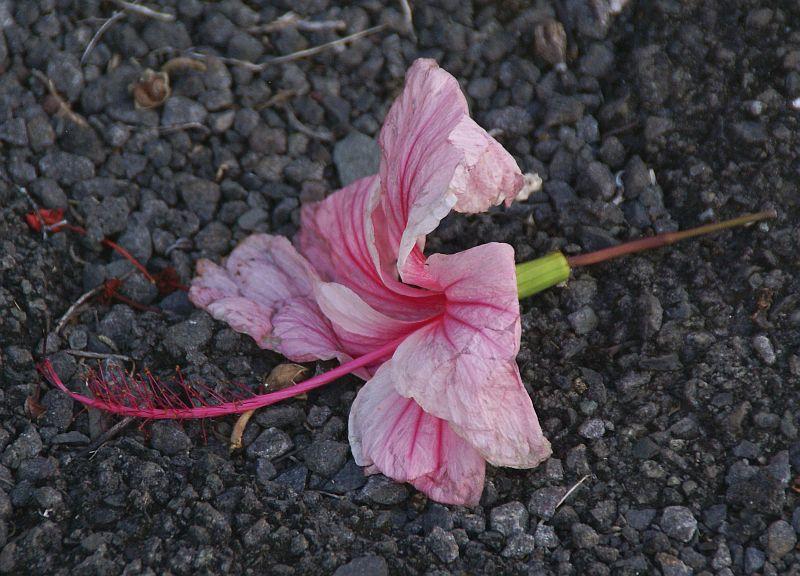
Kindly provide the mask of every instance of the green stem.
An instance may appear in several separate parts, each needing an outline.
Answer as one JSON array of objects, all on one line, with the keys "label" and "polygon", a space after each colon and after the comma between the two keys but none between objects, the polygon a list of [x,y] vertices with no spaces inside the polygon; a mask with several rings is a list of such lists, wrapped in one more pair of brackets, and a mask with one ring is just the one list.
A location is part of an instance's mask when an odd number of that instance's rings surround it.
[{"label": "green stem", "polygon": [[530,296],[567,280],[570,274],[570,268],[565,256],[558,251],[543,257],[517,265],[517,285],[520,299]]}]

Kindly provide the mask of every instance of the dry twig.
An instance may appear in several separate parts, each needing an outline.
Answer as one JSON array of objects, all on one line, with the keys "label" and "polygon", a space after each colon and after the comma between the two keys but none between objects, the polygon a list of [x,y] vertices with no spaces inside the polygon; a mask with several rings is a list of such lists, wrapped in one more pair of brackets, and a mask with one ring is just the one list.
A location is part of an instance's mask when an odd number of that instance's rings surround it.
[{"label": "dry twig", "polygon": [[344,499],[346,497],[343,495],[341,495],[326,491],[318,490],[317,493],[326,496],[340,500]]},{"label": "dry twig", "polygon": [[133,417],[128,416],[118,422],[101,435],[86,448],[81,454],[82,455],[89,453],[96,452],[102,445],[111,440],[126,428],[134,421]]},{"label": "dry twig", "polygon": [[568,499],[570,495],[580,487],[590,476],[589,475],[585,475],[575,484],[568,490],[555,506],[555,509],[557,509]]},{"label": "dry twig", "polygon": [[191,249],[193,245],[191,239],[184,237],[178,237],[171,245],[167,247],[164,254],[168,257],[172,251],[177,250],[187,250]]},{"label": "dry twig", "polygon": [[189,57],[205,61],[215,59],[223,63],[242,67],[254,72],[260,72],[265,68],[265,64],[258,64],[241,59],[222,56],[208,55],[201,52],[194,51],[186,52]]},{"label": "dry twig", "polygon": [[59,333],[74,314],[76,310],[90,299],[104,290],[104,285],[100,284],[80,296],[67,310],[59,320],[54,330],[55,334]]},{"label": "dry twig", "polygon": [[299,91],[291,89],[281,89],[266,101],[255,105],[254,109],[258,111],[262,110],[283,104],[293,98],[300,95]]},{"label": "dry twig", "polygon": [[56,103],[58,107],[57,113],[62,115],[81,127],[88,127],[87,121],[80,115],[74,112],[64,98],[58,92],[52,80],[39,70],[32,69],[31,74],[43,83],[47,89],[51,97]]},{"label": "dry twig", "polygon": [[127,362],[133,362],[132,358],[124,354],[106,353],[102,353],[79,350],[72,349],[68,349],[64,351],[70,355],[78,357],[93,359],[112,359]]},{"label": "dry twig", "polygon": [[157,131],[161,134],[169,134],[185,130],[196,129],[207,133],[211,130],[202,123],[196,122],[189,122],[185,123],[175,124],[159,127]]},{"label": "dry twig", "polygon": [[410,4],[409,4],[408,0],[400,0],[401,7],[402,9],[407,30],[412,37],[416,38],[413,27],[413,16]]},{"label": "dry twig", "polygon": [[79,62],[83,64],[96,46],[104,34],[112,25],[126,16],[126,12],[121,10],[115,12],[107,19],[104,22],[98,29],[88,44]]},{"label": "dry twig", "polygon": [[[66,311],[59,320],[55,328],[54,333],[57,334],[61,331],[74,314],[76,310],[90,299],[100,293],[105,289],[105,283],[100,284],[80,296]],[[128,272],[121,277],[120,280],[126,279],[133,272]]]},{"label": "dry twig", "polygon": [[[235,58],[217,56],[213,57],[224,63],[240,66],[255,72],[260,72],[270,65],[286,63],[315,55],[329,49],[345,45],[356,40],[380,31],[386,28],[386,24],[381,24],[364,30],[338,39],[333,41],[285,55],[271,58],[259,64]],[[204,60],[212,57],[199,52],[193,51],[188,53],[191,57]]]},{"label": "dry twig", "polygon": [[124,10],[133,13],[165,22],[171,22],[175,20],[175,16],[171,14],[160,12],[142,5],[124,0],[111,0],[117,5]]},{"label": "dry twig", "polygon": [[373,34],[382,30],[386,27],[386,24],[381,24],[327,43],[303,50],[298,51],[287,55],[274,57],[263,64],[276,64],[289,62],[307,57],[312,56],[331,48],[335,48],[369,35]]},{"label": "dry twig", "polygon": [[343,30],[347,28],[347,23],[342,20],[336,20],[316,21],[301,19],[299,15],[290,11],[273,21],[262,25],[254,26],[247,31],[254,34],[263,33],[268,33],[285,29],[293,26],[299,30],[308,31]]},{"label": "dry twig", "polygon": [[305,125],[298,119],[289,105],[284,106],[290,126],[296,130],[312,138],[327,142],[331,142],[334,140],[334,136],[326,130],[315,130]]},{"label": "dry twig", "polygon": [[168,74],[187,69],[200,72],[205,72],[207,68],[204,63],[192,58],[180,56],[170,59],[161,66],[161,71]]},{"label": "dry twig", "polygon": [[118,352],[118,347],[114,341],[109,337],[103,334],[97,334],[96,337],[98,340],[116,352]]}]

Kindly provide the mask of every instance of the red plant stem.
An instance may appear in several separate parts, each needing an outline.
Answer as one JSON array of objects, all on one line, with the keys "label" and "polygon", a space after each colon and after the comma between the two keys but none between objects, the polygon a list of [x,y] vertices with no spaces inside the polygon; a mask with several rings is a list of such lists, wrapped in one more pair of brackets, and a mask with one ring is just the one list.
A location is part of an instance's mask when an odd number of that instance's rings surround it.
[{"label": "red plant stem", "polygon": [[726,221],[706,225],[683,231],[670,232],[629,242],[586,254],[568,257],[567,262],[571,268],[595,264],[633,253],[665,246],[682,240],[747,224],[766,219],[775,218],[777,213],[773,210],[746,215]]},{"label": "red plant stem", "polygon": [[110,296],[110,298],[113,298],[135,309],[145,312],[155,312],[160,313],[162,309],[137,302],[114,291]]},{"label": "red plant stem", "polygon": [[247,399],[228,402],[213,406],[203,406],[191,408],[142,408],[110,403],[78,394],[68,389],[55,372],[50,362],[46,360],[39,365],[40,372],[49,382],[82,404],[123,416],[130,416],[151,419],[194,419],[214,417],[245,412],[267,406],[326,385],[343,376],[390,356],[403,339],[399,339],[388,343],[375,350],[339,366],[329,371],[282,390],[257,396]]},{"label": "red plant stem", "polygon": [[[146,277],[149,282],[156,285],[156,280],[140,262],[131,254],[126,249],[107,238],[105,238],[100,242],[104,245],[112,249],[129,261]],[[80,226],[69,224],[65,224],[61,226],[81,235],[86,235],[86,229]]]},{"label": "red plant stem", "polygon": [[125,249],[107,238],[102,239],[102,244],[103,244],[111,248],[128,260],[145,276],[150,283],[156,284],[156,280],[138,260]]}]

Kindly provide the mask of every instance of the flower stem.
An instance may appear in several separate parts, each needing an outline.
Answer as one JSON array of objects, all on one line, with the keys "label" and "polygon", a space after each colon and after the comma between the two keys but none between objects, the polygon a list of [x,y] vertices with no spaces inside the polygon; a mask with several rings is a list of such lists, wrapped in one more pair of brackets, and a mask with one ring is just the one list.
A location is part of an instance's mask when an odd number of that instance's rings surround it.
[{"label": "flower stem", "polygon": [[567,280],[572,268],[599,263],[633,253],[665,246],[682,240],[776,217],[776,212],[771,210],[741,216],[736,218],[717,223],[709,224],[683,231],[666,233],[625,243],[590,253],[567,257],[558,252],[530,261],[516,265],[518,293],[520,300]]},{"label": "flower stem", "polygon": [[683,231],[663,233],[652,237],[640,239],[586,254],[568,257],[567,262],[571,268],[599,263],[633,253],[665,246],[686,239],[756,222],[762,220],[776,217],[776,212],[773,210],[745,215],[718,223],[709,224]]}]

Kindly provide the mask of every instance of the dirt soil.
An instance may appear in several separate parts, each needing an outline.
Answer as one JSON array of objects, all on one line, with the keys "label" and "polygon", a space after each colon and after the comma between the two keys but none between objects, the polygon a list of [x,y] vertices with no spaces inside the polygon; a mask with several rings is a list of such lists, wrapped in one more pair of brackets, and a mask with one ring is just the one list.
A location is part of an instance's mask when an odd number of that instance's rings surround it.
[{"label": "dirt soil", "polygon": [[[125,10],[117,2],[94,0],[0,0],[0,484],[0,572],[16,574],[334,574],[478,574],[663,575],[800,574],[800,438],[800,175],[800,8],[796,2],[633,0],[616,16],[606,0],[414,1],[412,35],[399,2],[147,0],[145,5],[177,16],[173,23]],[[295,234],[301,203],[316,200],[375,167],[375,137],[411,61],[431,56],[462,82],[475,118],[514,154],[523,170],[541,174],[545,188],[525,202],[476,217],[450,216],[430,240],[429,251],[452,252],[490,241],[511,242],[521,262],[556,248],[572,253],[753,211],[776,209],[776,220],[576,272],[570,282],[523,303],[523,334],[519,365],[555,455],[536,470],[490,469],[479,508],[441,506],[381,476],[363,477],[347,446],[346,415],[360,383],[354,378],[257,413],[245,430],[243,451],[228,453],[233,418],[184,424],[132,422],[102,443],[102,435],[120,420],[86,410],[39,380],[34,364],[47,355],[68,385],[81,390],[86,369],[98,363],[77,353],[122,354],[118,364],[168,375],[178,364],[186,375],[214,383],[237,380],[255,387],[281,359],[192,307],[182,290],[165,296],[100,240],[109,237],[156,272],[172,267],[186,284],[200,256],[219,261],[248,233]],[[254,63],[307,48],[383,23],[386,27],[344,47],[254,71],[234,61],[183,59],[195,51]],[[159,72],[168,61],[170,92],[165,104],[137,109],[130,88],[148,68]],[[86,235],[63,231],[42,238],[23,219],[33,209],[21,186],[42,209],[64,208],[68,222],[85,227]],[[117,293],[147,308],[93,297],[56,332],[59,319],[82,294],[118,276],[126,278]],[[544,34],[537,48],[534,31],[550,17],[564,23],[567,70],[553,68],[559,34]],[[296,23],[275,31],[259,28],[292,9],[305,20],[334,22],[321,31]],[[150,83],[136,97],[158,105],[160,87]],[[116,13],[99,41],[81,62],[93,34]]]}]

